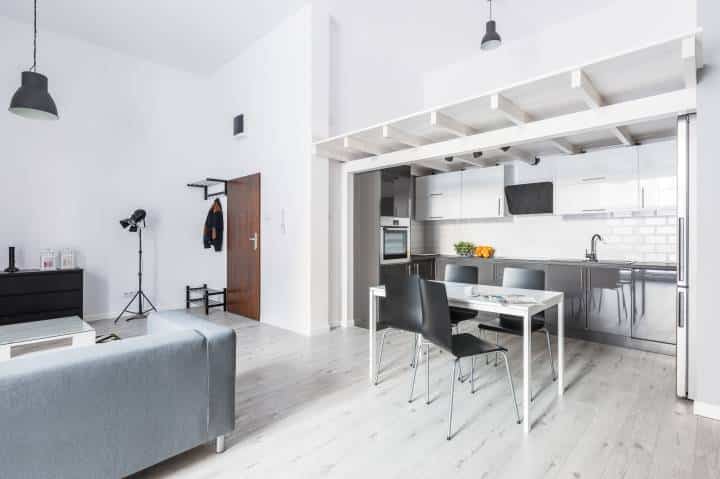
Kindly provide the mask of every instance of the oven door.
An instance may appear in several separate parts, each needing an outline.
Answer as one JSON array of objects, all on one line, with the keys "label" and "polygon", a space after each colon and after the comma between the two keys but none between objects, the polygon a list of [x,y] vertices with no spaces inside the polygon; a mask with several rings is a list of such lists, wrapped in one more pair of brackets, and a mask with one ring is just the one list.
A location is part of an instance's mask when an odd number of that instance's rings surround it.
[{"label": "oven door", "polygon": [[407,263],[410,259],[410,229],[407,227],[382,227],[380,232],[381,256],[381,264]]}]

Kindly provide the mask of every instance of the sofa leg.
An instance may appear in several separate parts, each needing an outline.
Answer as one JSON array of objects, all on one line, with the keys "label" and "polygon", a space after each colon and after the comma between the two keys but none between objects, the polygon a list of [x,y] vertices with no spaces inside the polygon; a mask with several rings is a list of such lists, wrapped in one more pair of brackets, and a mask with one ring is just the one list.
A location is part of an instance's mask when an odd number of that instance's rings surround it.
[{"label": "sofa leg", "polygon": [[218,436],[216,440],[216,453],[219,454],[224,452],[225,450],[225,437],[223,436]]}]

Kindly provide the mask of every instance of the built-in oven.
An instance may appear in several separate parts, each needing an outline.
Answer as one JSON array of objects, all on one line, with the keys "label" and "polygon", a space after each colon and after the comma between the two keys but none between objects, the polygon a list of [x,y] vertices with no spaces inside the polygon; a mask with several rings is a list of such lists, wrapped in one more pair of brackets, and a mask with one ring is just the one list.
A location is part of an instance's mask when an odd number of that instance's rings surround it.
[{"label": "built-in oven", "polygon": [[410,218],[381,217],[380,222],[380,264],[387,264],[408,263],[410,260]]}]

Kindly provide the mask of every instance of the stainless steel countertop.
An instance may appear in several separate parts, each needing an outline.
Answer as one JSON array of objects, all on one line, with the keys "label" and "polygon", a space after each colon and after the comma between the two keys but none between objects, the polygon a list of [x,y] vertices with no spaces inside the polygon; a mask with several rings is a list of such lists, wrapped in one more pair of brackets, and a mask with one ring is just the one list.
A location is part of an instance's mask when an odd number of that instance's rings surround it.
[{"label": "stainless steel countertop", "polygon": [[561,258],[531,258],[509,257],[494,257],[487,259],[476,257],[468,257],[457,255],[452,255],[425,253],[413,253],[411,256],[418,259],[430,258],[430,257],[459,260],[459,259],[493,263],[515,263],[513,262],[544,264],[579,266],[598,268],[654,269],[655,270],[672,271],[676,270],[676,264],[664,262],[649,262],[614,260],[602,260],[595,262],[591,262],[583,259]]}]

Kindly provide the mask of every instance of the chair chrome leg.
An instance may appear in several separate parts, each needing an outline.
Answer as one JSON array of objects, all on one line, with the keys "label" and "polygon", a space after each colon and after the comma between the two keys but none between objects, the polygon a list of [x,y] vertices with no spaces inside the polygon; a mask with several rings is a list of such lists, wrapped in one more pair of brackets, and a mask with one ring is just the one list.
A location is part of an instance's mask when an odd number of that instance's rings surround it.
[{"label": "chair chrome leg", "polygon": [[450,404],[449,413],[449,419],[447,439],[448,440],[452,439],[452,424],[453,406],[454,398],[455,382],[457,370],[459,360],[460,359],[456,358],[453,364],[453,368],[451,376]]},{"label": "chair chrome leg", "polygon": [[426,404],[430,404],[430,343],[426,343]]},{"label": "chair chrome leg", "polygon": [[461,362],[458,358],[458,380],[462,383],[464,383],[467,379],[464,375],[461,363]]},{"label": "chair chrome leg", "polygon": [[[498,365],[498,352],[496,352],[495,355],[495,367],[499,366]],[[496,345],[498,345],[500,344],[499,339],[499,332],[496,332]]]},{"label": "chair chrome leg", "polygon": [[546,328],[545,332],[547,347],[551,369],[552,377],[554,382],[557,378],[557,376],[554,364],[553,356],[552,355],[551,344],[549,332]]},{"label": "chair chrome leg", "polygon": [[421,345],[419,341],[416,343],[415,356],[415,362],[416,366],[413,370],[410,392],[408,403],[412,403],[413,399],[414,388],[416,379],[417,371],[419,368],[419,363],[420,359],[419,357],[421,353]]},{"label": "chair chrome leg", "polygon": [[379,379],[383,352],[386,335],[388,331],[389,330],[385,329],[382,334],[381,339],[379,351],[378,363],[377,364],[376,375],[374,384],[376,385],[379,383]]},{"label": "chair chrome leg", "polygon": [[622,320],[621,311],[621,307],[620,290],[618,286],[616,286],[615,291],[616,289],[617,306],[617,310],[618,324],[621,324]]},{"label": "chair chrome leg", "polygon": [[471,394],[474,394],[475,390],[474,386],[475,370],[475,356],[471,356],[471,369],[470,378],[471,390]]},{"label": "chair chrome leg", "polygon": [[505,362],[508,379],[512,394],[515,411],[517,420],[517,424],[521,424],[521,420],[518,407],[516,395],[513,383],[510,369],[509,365],[509,361],[505,352],[502,352]]},{"label": "chair chrome leg", "polygon": [[420,335],[419,334],[415,334],[415,339],[413,344],[412,355],[410,366],[411,368],[415,368],[416,366],[417,351],[418,343],[420,339]]}]

